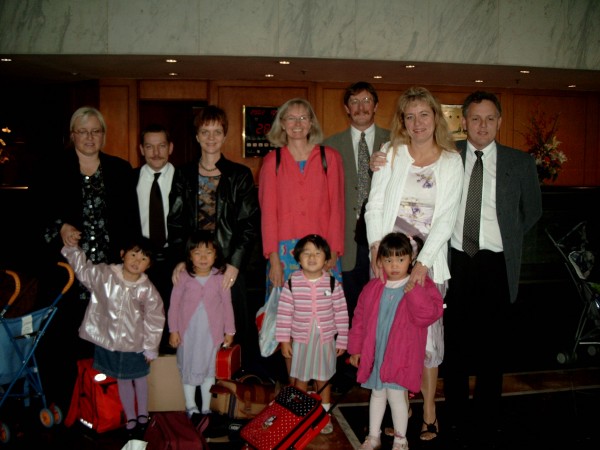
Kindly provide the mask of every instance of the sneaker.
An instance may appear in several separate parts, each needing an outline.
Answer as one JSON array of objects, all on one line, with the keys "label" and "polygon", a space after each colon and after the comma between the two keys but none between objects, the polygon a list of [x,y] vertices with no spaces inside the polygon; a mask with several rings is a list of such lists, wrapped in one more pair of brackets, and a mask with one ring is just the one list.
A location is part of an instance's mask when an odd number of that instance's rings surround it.
[{"label": "sneaker", "polygon": [[359,450],[379,450],[381,447],[381,441],[379,437],[375,437],[371,436],[368,435],[363,443],[359,448]]},{"label": "sneaker", "polygon": [[333,432],[333,425],[330,417],[327,423],[324,428],[320,431],[320,433],[325,435],[330,434]]}]

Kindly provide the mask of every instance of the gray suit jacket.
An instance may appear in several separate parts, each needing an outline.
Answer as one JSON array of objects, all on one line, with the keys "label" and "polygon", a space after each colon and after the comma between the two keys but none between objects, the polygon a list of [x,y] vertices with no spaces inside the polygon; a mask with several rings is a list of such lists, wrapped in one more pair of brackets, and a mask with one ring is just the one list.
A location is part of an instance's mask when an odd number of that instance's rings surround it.
[{"label": "gray suit jacket", "polygon": [[[496,204],[496,213],[502,240],[503,250],[506,266],[511,302],[515,302],[517,297],[522,255],[523,236],[538,221],[542,214],[541,191],[534,159],[527,153],[497,143]],[[464,163],[466,152],[466,140],[456,142]]]},{"label": "gray suit jacket", "polygon": [[[356,253],[357,245],[355,239],[355,231],[358,213],[359,213],[356,203],[358,181],[358,177],[350,127],[347,129],[326,139],[324,144],[334,148],[341,154],[344,166],[345,188],[345,202],[346,206],[345,215],[345,223],[344,254],[342,258],[342,271],[350,271],[355,267],[356,261]],[[376,126],[375,133],[374,146],[372,150],[378,151],[383,144],[389,140],[389,130],[384,129]]]}]

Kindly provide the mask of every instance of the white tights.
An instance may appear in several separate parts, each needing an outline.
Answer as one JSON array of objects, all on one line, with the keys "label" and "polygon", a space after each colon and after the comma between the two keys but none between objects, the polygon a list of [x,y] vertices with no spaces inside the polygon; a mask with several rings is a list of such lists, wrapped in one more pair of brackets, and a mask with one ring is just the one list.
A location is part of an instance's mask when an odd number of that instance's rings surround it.
[{"label": "white tights", "polygon": [[199,411],[196,401],[196,387],[198,386],[185,384],[183,386],[186,410],[191,413],[195,412],[198,413],[208,413],[210,410],[210,400],[211,398],[210,389],[215,383],[215,377],[207,377],[200,386],[202,402],[202,409]]},{"label": "white tights", "polygon": [[386,408],[388,401],[390,406],[395,435],[405,437],[408,424],[408,404],[407,391],[401,390],[385,388],[381,390],[372,390],[371,395],[369,409],[369,435],[375,437],[379,437],[381,431],[381,427]]}]

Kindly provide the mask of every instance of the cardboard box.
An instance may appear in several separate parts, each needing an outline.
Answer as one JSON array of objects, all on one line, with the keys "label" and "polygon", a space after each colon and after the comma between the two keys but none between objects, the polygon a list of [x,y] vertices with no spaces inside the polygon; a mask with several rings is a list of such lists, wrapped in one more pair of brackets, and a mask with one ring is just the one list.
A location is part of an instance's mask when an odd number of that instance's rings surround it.
[{"label": "cardboard box", "polygon": [[180,374],[177,367],[175,355],[161,355],[151,363],[148,379],[149,398],[148,399],[148,408],[150,412],[157,411],[185,411],[185,402]]}]

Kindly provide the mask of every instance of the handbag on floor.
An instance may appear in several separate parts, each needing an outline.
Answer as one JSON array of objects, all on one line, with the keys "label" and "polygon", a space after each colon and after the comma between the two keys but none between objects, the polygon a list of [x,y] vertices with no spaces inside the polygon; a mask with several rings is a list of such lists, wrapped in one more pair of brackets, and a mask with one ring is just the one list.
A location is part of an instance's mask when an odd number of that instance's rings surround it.
[{"label": "handbag on floor", "polygon": [[208,424],[208,417],[204,417],[197,427],[194,426],[185,412],[177,411],[172,411],[168,412],[159,412],[153,413],[148,427],[143,438],[148,444],[145,450],[204,450],[209,448],[205,438],[202,433]]},{"label": "handbag on floor", "polygon": [[65,419],[65,426],[71,426],[77,421],[96,432],[101,433],[125,426],[126,419],[118,392],[117,380],[99,372],[93,368],[93,359],[82,359],[77,362],[78,372],[68,413]]},{"label": "handbag on floor", "polygon": [[275,385],[271,384],[265,383],[256,375],[248,374],[237,380],[217,380],[210,390],[211,394],[210,409],[217,414],[226,415],[233,419],[249,419],[254,417],[262,411],[275,397]]}]

